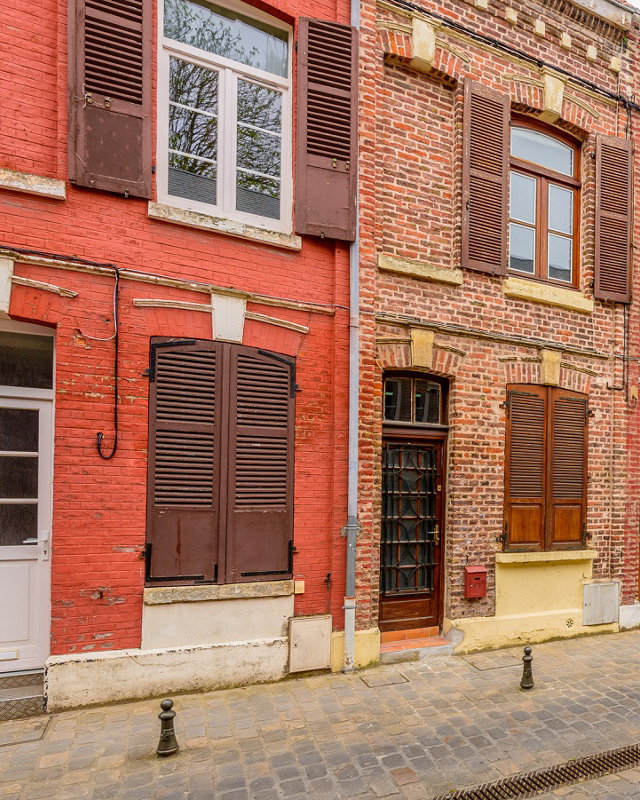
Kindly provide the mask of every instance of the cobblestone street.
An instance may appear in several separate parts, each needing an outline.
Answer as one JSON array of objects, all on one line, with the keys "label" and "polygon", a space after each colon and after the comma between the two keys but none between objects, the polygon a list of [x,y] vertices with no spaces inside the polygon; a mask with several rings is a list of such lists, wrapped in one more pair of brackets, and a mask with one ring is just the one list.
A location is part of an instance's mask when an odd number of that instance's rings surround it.
[{"label": "cobblestone street", "polygon": [[[534,689],[527,693],[519,689],[521,650],[507,650],[462,657],[446,657],[372,669],[349,675],[320,675],[273,684],[175,698],[176,728],[181,752],[162,761],[154,755],[159,733],[158,700],[81,710],[0,724],[0,796],[3,800],[72,799],[81,798],[131,800],[247,800],[358,798],[427,798],[640,741],[640,688],[638,676],[640,630],[619,634],[548,643],[534,647]],[[640,769],[632,769],[601,779],[558,789],[545,797],[640,797]]]}]

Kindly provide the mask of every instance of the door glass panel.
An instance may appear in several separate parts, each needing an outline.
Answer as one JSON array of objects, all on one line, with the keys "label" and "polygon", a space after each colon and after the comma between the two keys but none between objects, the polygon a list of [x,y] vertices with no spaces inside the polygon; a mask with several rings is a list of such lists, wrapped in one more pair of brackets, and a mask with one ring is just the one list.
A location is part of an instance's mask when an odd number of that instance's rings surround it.
[{"label": "door glass panel", "polygon": [[510,218],[531,224],[535,224],[536,206],[536,180],[527,176],[515,172],[511,172],[510,189]]},{"label": "door glass panel", "polygon": [[551,184],[549,185],[548,224],[550,229],[556,231],[570,235],[573,233],[573,191]]},{"label": "door glass panel", "polygon": [[441,421],[440,409],[441,405],[440,385],[432,382],[416,379],[415,384],[415,423],[424,423],[439,424]]},{"label": "door glass panel", "polygon": [[36,539],[38,534],[37,525],[37,514],[38,508],[37,504],[14,504],[8,505],[0,504],[0,546],[22,546],[25,539]]},{"label": "door glass panel", "polygon": [[0,498],[22,498],[37,499],[38,489],[38,457],[22,457],[0,456]]},{"label": "door glass panel", "polygon": [[47,389],[53,388],[53,337],[13,333],[0,331],[0,385]]},{"label": "door glass panel", "polygon": [[510,267],[511,269],[531,274],[535,272],[535,229],[512,223],[510,225]]},{"label": "door glass panel", "polygon": [[549,234],[548,241],[548,276],[553,279],[570,282],[572,278],[572,245],[573,243],[571,239],[559,236],[553,234]]},{"label": "door glass panel", "polygon": [[38,452],[39,423],[37,410],[32,410],[5,408],[0,408],[0,451],[17,451]]},{"label": "door glass panel", "polygon": [[397,378],[387,378],[385,381],[385,419],[390,420],[411,422],[411,393],[412,379],[399,377]]},{"label": "door glass panel", "polygon": [[573,175],[573,148],[543,133],[527,128],[511,127],[511,155],[535,163],[552,170],[571,176]]}]

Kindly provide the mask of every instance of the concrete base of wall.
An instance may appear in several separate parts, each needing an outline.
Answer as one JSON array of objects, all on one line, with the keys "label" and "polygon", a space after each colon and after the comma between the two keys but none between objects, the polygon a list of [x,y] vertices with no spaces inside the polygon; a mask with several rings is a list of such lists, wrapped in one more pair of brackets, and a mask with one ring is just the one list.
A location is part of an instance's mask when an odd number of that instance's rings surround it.
[{"label": "concrete base of wall", "polygon": [[461,635],[461,639],[456,645],[454,650],[455,654],[464,654],[482,650],[495,649],[545,641],[556,638],[571,638],[579,635],[612,632],[616,632],[620,629],[617,623],[583,626],[581,622],[582,618],[582,608],[571,608],[541,613],[486,617],[477,617],[457,619],[445,619],[443,627],[445,636],[453,641]]},{"label": "concrete base of wall", "polygon": [[[360,668],[379,662],[380,656],[380,633],[377,627],[355,632],[355,667]],[[338,672],[344,667],[344,631],[337,631],[332,633],[331,650],[331,671]]]},{"label": "concrete base of wall", "polygon": [[73,708],[183,692],[197,692],[282,679],[287,673],[288,651],[288,638],[281,638],[234,642],[215,645],[155,650],[134,649],[77,655],[52,656],[46,661],[45,690],[48,711],[53,712]]},{"label": "concrete base of wall", "polygon": [[640,625],[640,603],[629,605],[621,605],[619,611],[619,625],[621,630],[639,627]]}]

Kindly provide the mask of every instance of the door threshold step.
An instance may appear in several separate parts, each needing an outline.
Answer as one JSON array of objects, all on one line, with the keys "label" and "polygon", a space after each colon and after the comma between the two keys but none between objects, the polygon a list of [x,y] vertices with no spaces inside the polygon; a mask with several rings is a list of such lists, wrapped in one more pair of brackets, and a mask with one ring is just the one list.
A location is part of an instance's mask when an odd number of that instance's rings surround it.
[{"label": "door threshold step", "polygon": [[42,687],[44,679],[44,674],[42,669],[38,670],[34,670],[15,672],[0,674],[0,690],[17,687],[33,685],[39,683]]},{"label": "door threshold step", "polygon": [[432,636],[419,639],[408,639],[383,643],[380,648],[380,663],[398,663],[417,660],[436,656],[449,655],[453,654],[453,644],[447,639],[440,636]]},{"label": "door threshold step", "polygon": [[0,723],[7,721],[42,715],[45,713],[44,700],[41,688],[40,693],[36,695],[32,695],[9,699],[4,699],[0,700]]},{"label": "door threshold step", "polygon": [[0,722],[41,715],[45,713],[44,700],[44,676],[42,670],[17,672],[0,675]]}]

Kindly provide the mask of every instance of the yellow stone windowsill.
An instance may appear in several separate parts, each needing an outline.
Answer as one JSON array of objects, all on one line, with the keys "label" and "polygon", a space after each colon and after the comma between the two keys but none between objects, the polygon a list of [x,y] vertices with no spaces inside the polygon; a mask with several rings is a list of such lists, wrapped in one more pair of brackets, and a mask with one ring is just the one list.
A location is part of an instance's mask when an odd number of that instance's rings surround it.
[{"label": "yellow stone windowsill", "polygon": [[495,562],[501,564],[521,564],[532,563],[563,562],[589,560],[593,560],[597,555],[597,551],[588,549],[583,550],[542,551],[510,552],[495,553]]},{"label": "yellow stone windowsill", "polygon": [[594,307],[594,299],[587,298],[579,291],[511,276],[504,281],[503,288],[505,296],[537,302],[587,314],[593,313]]},{"label": "yellow stone windowsill", "polygon": [[294,595],[294,580],[282,580],[280,581],[271,581],[221,585],[175,586],[144,588],[143,601],[144,605],[153,605],[177,603],[274,597]]},{"label": "yellow stone windowsill", "polygon": [[378,256],[378,268],[383,271],[406,275],[415,278],[457,286],[462,285],[464,280],[462,270],[437,267],[420,260],[395,257],[389,254],[381,253]]}]

